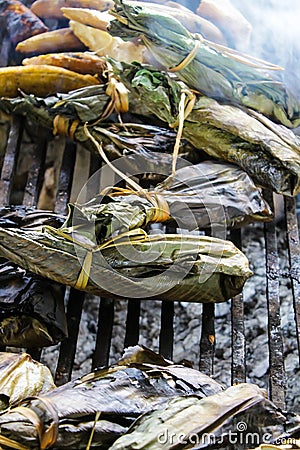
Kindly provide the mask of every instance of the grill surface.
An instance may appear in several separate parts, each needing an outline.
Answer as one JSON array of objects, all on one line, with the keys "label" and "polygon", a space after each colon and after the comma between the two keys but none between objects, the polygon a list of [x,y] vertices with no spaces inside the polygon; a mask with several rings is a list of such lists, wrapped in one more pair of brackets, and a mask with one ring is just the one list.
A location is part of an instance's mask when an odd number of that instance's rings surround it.
[{"label": "grill surface", "polygon": [[[265,247],[260,257],[265,257],[266,305],[268,320],[269,370],[268,375],[268,385],[272,400],[280,407],[285,407],[285,373],[280,301],[280,264],[275,220],[264,225]],[[18,179],[18,169],[23,156],[30,151],[31,157],[31,165],[24,181],[22,198],[19,203],[29,206],[37,205],[46,167],[47,156],[51,149],[52,144],[41,138],[34,144],[27,142],[24,138],[23,122],[14,116],[2,164],[0,186],[0,207],[14,203],[14,195]],[[300,354],[300,330],[299,235],[295,199],[285,198],[284,226],[286,227],[286,241],[290,268],[285,276],[289,277],[293,302],[295,327],[297,336],[298,353]],[[69,337],[60,344],[56,370],[56,384],[63,384],[71,378],[76,350],[80,321],[85,298],[85,294],[74,289],[66,290]],[[244,304],[242,294],[231,300],[231,383],[249,380],[247,376],[247,347],[244,317]],[[72,192],[79,189],[78,178],[73,176],[80,163],[80,155],[77,151],[76,145],[68,140],[60,139],[55,143],[62,149],[63,155],[59,169],[58,189],[56,194],[55,211],[64,214]],[[92,359],[92,368],[109,363],[113,330],[115,302],[108,298],[99,298],[99,311],[97,320],[96,343]],[[199,328],[199,362],[193,361],[200,369],[208,374],[214,374],[215,328],[215,305],[204,303],[200,317],[202,324]],[[161,301],[161,311],[159,341],[159,350],[165,357],[172,358],[174,339],[174,303]],[[137,344],[140,338],[141,300],[128,299],[126,303],[127,313],[124,329],[124,347]],[[10,65],[17,61],[12,53],[9,40],[3,35],[0,57],[0,66]],[[88,153],[81,149],[81,160],[89,161],[87,177],[93,174],[100,166],[100,162]],[[233,230],[229,237],[238,247],[243,248],[243,231]],[[41,356],[42,349],[27,349],[38,360]],[[266,190],[265,197],[273,207],[273,195]],[[249,231],[255,240],[255,228]]]}]

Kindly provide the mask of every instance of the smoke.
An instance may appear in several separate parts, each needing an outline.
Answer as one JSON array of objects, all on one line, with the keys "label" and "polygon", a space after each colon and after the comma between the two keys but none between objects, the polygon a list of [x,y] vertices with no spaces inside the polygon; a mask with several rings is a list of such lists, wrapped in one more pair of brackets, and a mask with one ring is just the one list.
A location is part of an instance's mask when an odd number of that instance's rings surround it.
[{"label": "smoke", "polygon": [[247,52],[252,55],[259,57],[285,68],[281,75],[281,79],[300,101],[300,4],[294,0],[231,0],[233,5],[240,11],[251,24],[253,28],[251,35],[250,43]]}]

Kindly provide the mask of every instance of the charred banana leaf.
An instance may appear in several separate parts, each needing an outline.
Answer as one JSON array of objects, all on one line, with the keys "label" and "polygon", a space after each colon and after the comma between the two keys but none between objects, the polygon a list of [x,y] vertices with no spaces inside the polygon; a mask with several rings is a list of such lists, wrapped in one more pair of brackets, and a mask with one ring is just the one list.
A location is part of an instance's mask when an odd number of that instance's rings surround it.
[{"label": "charred banana leaf", "polygon": [[[161,407],[167,400],[181,395],[188,396],[196,394],[199,398],[214,394],[222,391],[222,387],[215,381],[198,371],[181,365],[175,365],[149,350],[137,347],[129,349],[121,360],[116,364],[108,368],[100,369],[68,383],[36,398],[25,401],[21,404],[21,408],[13,408],[0,416],[1,433],[0,444],[4,443],[1,439],[7,439],[6,444],[13,442],[23,445],[27,448],[47,448],[52,445],[57,449],[86,449],[92,432],[93,436],[90,448],[107,449],[120,436],[124,433],[138,416]],[[40,435],[35,423],[40,423]]]},{"label": "charred banana leaf", "polygon": [[[250,222],[271,220],[273,215],[269,207],[263,198],[260,191],[254,184],[248,175],[233,164],[221,163],[214,161],[205,161],[198,164],[186,166],[177,170],[175,176],[168,178],[153,190],[136,192],[128,190],[115,190],[110,194],[111,200],[106,199],[107,205],[102,207],[104,212],[122,207],[124,216],[127,210],[129,215],[137,221],[132,226],[142,227],[151,222],[175,221],[178,227],[190,230],[194,229],[238,227]],[[94,203],[97,218],[101,220],[101,208],[97,214],[97,199],[96,199],[80,209],[92,213]],[[141,208],[141,214],[133,214],[132,206]],[[128,226],[128,219],[123,223]]]},{"label": "charred banana leaf", "polygon": [[[236,164],[248,173],[255,183],[285,195],[293,196],[300,192],[300,140],[294,133],[283,126],[277,125],[266,117],[247,108],[243,110],[232,105],[219,104],[216,100],[202,96],[196,96],[194,105],[184,122],[183,137],[197,149],[202,151],[214,158]],[[104,86],[93,86],[62,95],[41,99],[30,97],[11,99],[1,99],[0,108],[7,112],[25,115],[55,133],[68,135],[91,150],[95,151],[95,145],[88,139],[82,123],[90,122],[89,131],[97,142],[107,142],[106,151],[112,160],[121,155],[117,151],[112,158],[109,154],[110,146],[104,135],[109,135],[100,124],[95,124],[102,116],[112,100],[106,95]],[[131,114],[137,114],[151,122],[156,117],[167,126],[177,127],[183,85],[162,72],[138,64],[130,65],[110,60],[114,74],[128,89],[129,106]]]},{"label": "charred banana leaf", "polygon": [[273,214],[268,205],[261,195],[261,191],[255,185],[247,173],[235,165],[223,162],[205,161],[200,163],[177,170],[174,177],[157,186],[157,191],[162,194],[164,199],[169,204],[170,215],[180,223],[180,227],[189,229],[189,216],[193,217],[199,228],[238,227],[256,221],[268,221],[272,219]]},{"label": "charred banana leaf", "polygon": [[63,285],[23,270],[9,262],[0,264],[0,346],[25,347],[41,347],[53,345],[67,337],[67,326],[64,305],[64,297],[65,289]]},{"label": "charred banana leaf", "polygon": [[0,410],[6,409],[9,406],[17,405],[22,400],[28,397],[41,395],[55,388],[53,379],[49,369],[42,364],[33,360],[29,354],[23,353],[0,352]]},{"label": "charred banana leaf", "polygon": [[159,64],[167,71],[176,72],[177,76],[190,87],[212,98],[241,107],[245,106],[256,110],[276,121],[288,127],[296,127],[300,125],[300,105],[296,98],[288,91],[282,82],[265,74],[276,67],[269,63],[256,60],[252,57],[215,44],[204,39],[199,35],[192,35],[177,19],[146,6],[136,6],[121,0],[116,0],[113,14],[116,19],[110,22],[109,29],[111,35],[120,37],[124,39],[140,38]]},{"label": "charred banana leaf", "polygon": [[181,301],[210,302],[221,302],[227,300],[241,291],[246,280],[252,275],[247,258],[231,242],[211,237],[188,235],[149,235],[142,229],[129,230],[99,244],[95,232],[95,222],[86,223],[86,230],[82,227],[78,230],[65,228],[57,229],[47,226],[34,230],[0,228],[0,255],[28,270],[53,280],[94,294],[120,298],[126,297],[147,298],[155,298]]},{"label": "charred banana leaf", "polygon": [[[111,446],[109,450],[142,449],[146,450],[195,449],[245,450],[249,444],[253,447],[264,442],[274,442],[280,435],[285,434],[285,426],[287,418],[273,403],[266,398],[264,392],[256,385],[243,383],[229,388],[224,391],[200,400],[199,396],[179,397],[168,401],[164,407],[152,412],[148,413],[137,419],[128,432],[121,437]],[[294,417],[295,422],[299,426],[299,418]]]}]

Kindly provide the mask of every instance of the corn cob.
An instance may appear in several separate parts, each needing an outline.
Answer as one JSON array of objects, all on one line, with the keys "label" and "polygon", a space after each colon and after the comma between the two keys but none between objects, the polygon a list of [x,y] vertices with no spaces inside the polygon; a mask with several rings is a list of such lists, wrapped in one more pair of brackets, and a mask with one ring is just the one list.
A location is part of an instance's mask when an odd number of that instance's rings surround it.
[{"label": "corn cob", "polygon": [[19,0],[2,0],[0,3],[0,18],[4,20],[4,26],[13,44],[16,44],[21,41],[35,35],[48,31],[47,26],[28,8]]},{"label": "corn cob", "polygon": [[61,19],[64,17],[61,8],[63,7],[86,8],[90,8],[97,9],[101,11],[104,11],[112,8],[115,3],[111,0],[36,0],[31,6],[31,11],[35,13],[38,17],[45,18],[52,18]]},{"label": "corn cob", "polygon": [[85,50],[85,46],[74,34],[70,28],[62,28],[37,35],[20,42],[16,45],[16,50],[21,53],[32,54],[40,54],[47,53],[53,51],[57,52],[62,51],[80,51]]},{"label": "corn cob", "polygon": [[42,55],[34,56],[29,58],[25,58],[22,62],[23,65],[50,65],[64,68],[82,74],[90,74],[94,75],[96,74],[101,75],[106,65],[105,60],[90,52],[70,52],[68,53],[50,53]]},{"label": "corn cob", "polygon": [[59,92],[64,93],[86,86],[99,84],[97,78],[91,75],[82,75],[72,71],[59,67],[44,65],[37,66],[31,65],[26,66],[15,66],[0,68],[0,97],[14,97],[18,96],[20,90],[28,94],[32,94],[43,97]]}]

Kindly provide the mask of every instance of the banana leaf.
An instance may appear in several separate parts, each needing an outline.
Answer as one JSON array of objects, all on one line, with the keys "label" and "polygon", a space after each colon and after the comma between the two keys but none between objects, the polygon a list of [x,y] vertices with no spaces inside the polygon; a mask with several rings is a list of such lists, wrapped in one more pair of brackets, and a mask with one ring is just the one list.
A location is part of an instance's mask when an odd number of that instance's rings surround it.
[{"label": "banana leaf", "polygon": [[18,228],[19,227],[26,228],[37,227],[41,225],[48,225],[53,227],[58,228],[64,224],[65,218],[63,215],[50,211],[37,209],[34,207],[28,207],[24,205],[16,205],[12,206],[5,206],[0,208],[0,227],[7,227],[11,228],[14,227]]},{"label": "banana leaf", "polygon": [[207,96],[223,102],[253,109],[288,127],[296,127],[300,125],[300,103],[287,89],[283,83],[268,74],[268,70],[274,68],[273,64],[256,60],[252,57],[215,44],[206,40],[200,35],[193,35],[176,19],[146,5],[136,6],[121,0],[116,0],[112,13],[116,19],[110,22],[109,31],[112,36],[118,36],[124,39],[140,38],[159,64],[166,70],[176,71],[177,76],[191,88],[197,90]]},{"label": "banana leaf", "polygon": [[228,228],[237,228],[255,221],[270,221],[273,216],[271,209],[263,198],[260,190],[255,185],[247,173],[235,165],[229,163],[213,161],[205,161],[198,164],[188,166],[177,170],[175,176],[157,186],[156,190],[163,195],[164,200],[168,203],[171,217],[175,217],[181,228],[190,229],[189,216],[192,216],[198,227],[215,229],[219,227]]},{"label": "banana leaf", "polygon": [[[16,407],[0,415],[1,436],[0,440],[6,438],[22,445],[26,448],[47,448],[52,445],[57,449],[84,449],[88,448],[107,449],[118,437],[124,433],[137,417],[147,412],[152,411],[162,406],[167,400],[182,395],[188,396],[196,394],[201,398],[222,391],[222,386],[206,375],[196,370],[180,365],[176,365],[151,351],[137,346],[127,350],[123,358],[115,364],[107,368],[101,368],[82,377],[65,384],[47,393],[40,395],[34,399],[28,399],[21,403],[21,408]],[[87,444],[92,436],[90,448]],[[39,422],[39,429],[35,426]],[[9,442],[5,441],[10,449]],[[43,441],[44,446],[40,445]]]},{"label": "banana leaf", "polygon": [[0,346],[22,347],[42,347],[54,345],[67,337],[67,327],[64,304],[64,297],[65,289],[63,285],[26,271],[22,270],[17,266],[8,262],[3,262],[0,266]]},{"label": "banana leaf", "polygon": [[[61,284],[48,280],[30,272],[22,269],[18,266],[7,261],[3,261],[0,265],[0,345],[18,347],[37,347],[53,345],[67,337],[67,326],[64,303],[65,287]],[[43,225],[59,226],[63,225],[62,216],[48,211],[40,211],[20,206],[18,207],[5,207],[0,209],[0,223],[2,227],[29,227]]]},{"label": "banana leaf", "polygon": [[227,300],[241,291],[245,282],[252,274],[246,256],[229,241],[206,236],[162,234],[148,235],[143,229],[135,229],[121,233],[99,244],[95,232],[95,223],[86,221],[86,230],[82,226],[78,229],[44,227],[34,230],[0,228],[0,255],[28,270],[55,281],[93,294],[119,298],[153,298],[182,301],[209,302],[221,302]]},{"label": "banana leaf", "polygon": [[[202,151],[214,158],[236,164],[250,176],[256,184],[273,190],[278,193],[291,196],[297,195],[300,191],[300,138],[285,127],[277,125],[262,115],[246,108],[243,110],[231,105],[223,105],[214,100],[204,96],[197,96],[192,110],[184,122],[183,135],[184,139],[191,143],[197,151]],[[39,123],[53,132],[53,120],[59,115],[67,120],[67,131],[75,121],[80,120],[71,137],[94,152],[95,147],[84,131],[83,123],[90,123],[88,130],[97,142],[102,142],[109,159],[121,156],[119,151],[110,153],[112,140],[116,142],[115,136],[108,136],[106,127],[98,123],[111,98],[105,94],[105,87],[100,85],[77,90],[69,94],[62,94],[44,99],[27,96],[23,98],[8,99],[2,98],[0,102],[0,108],[9,113],[20,114],[30,118],[34,124]],[[166,126],[177,123],[182,85],[162,72],[139,64],[130,65],[109,59],[114,73],[125,85],[128,90],[130,112],[151,123],[158,117]],[[159,170],[160,158],[152,158],[153,153],[146,155],[144,146],[142,159],[150,170]],[[121,155],[126,157],[123,161],[124,169],[136,170],[137,165],[127,157],[132,154],[133,148],[130,144],[129,155],[123,141],[120,145],[124,145]],[[140,147],[136,145],[134,153],[140,154]],[[162,167],[163,172],[168,169],[168,163]],[[109,138],[110,142],[106,141],[105,135]],[[55,131],[63,133],[63,129]]]},{"label": "banana leaf", "polygon": [[55,388],[54,382],[50,370],[42,364],[33,360],[29,354],[23,353],[0,352],[0,410],[3,410],[9,407],[15,406],[22,400],[29,397],[43,394]]},{"label": "banana leaf", "polygon": [[[109,450],[142,449],[146,450],[197,449],[227,449],[243,450],[250,445],[254,446],[259,444],[274,442],[281,435],[286,435],[287,416],[269,400],[266,397],[264,391],[255,385],[242,383],[228,388],[224,391],[208,397],[200,399],[197,395],[186,397],[182,396],[167,401],[163,408],[145,414],[136,420],[127,433],[115,441]],[[294,425],[299,428],[299,417],[294,416]]]}]

